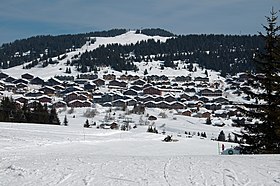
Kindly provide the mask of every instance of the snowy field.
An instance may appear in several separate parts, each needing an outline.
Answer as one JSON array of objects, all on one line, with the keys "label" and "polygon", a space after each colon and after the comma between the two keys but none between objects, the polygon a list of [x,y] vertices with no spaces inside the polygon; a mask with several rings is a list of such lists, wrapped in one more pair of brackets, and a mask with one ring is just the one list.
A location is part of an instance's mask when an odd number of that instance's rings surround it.
[{"label": "snowy field", "polygon": [[[165,137],[161,134],[146,133],[147,126],[140,126],[129,131],[96,129],[95,127],[83,129],[83,125],[85,118],[78,117],[69,119],[69,126],[58,126],[31,124],[0,123],[0,185],[6,186],[39,185],[114,185],[164,185],[168,186],[205,185],[269,185],[273,186],[280,185],[280,155],[255,155],[251,156],[239,155],[227,156],[218,154],[218,143],[209,139],[175,137],[180,141],[167,143],[160,141]],[[174,131],[178,124],[174,123],[173,127]],[[232,144],[225,144],[227,148]],[[60,115],[62,122],[63,114]]]}]

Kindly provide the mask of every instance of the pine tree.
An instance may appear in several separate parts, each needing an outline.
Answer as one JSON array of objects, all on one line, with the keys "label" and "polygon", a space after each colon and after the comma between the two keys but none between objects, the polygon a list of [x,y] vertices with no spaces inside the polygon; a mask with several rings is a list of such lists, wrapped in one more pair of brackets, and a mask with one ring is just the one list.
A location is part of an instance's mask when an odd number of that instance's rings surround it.
[{"label": "pine tree", "polygon": [[88,119],[87,119],[84,125],[85,128],[89,128],[90,126]]},{"label": "pine tree", "polygon": [[65,115],[63,123],[64,126],[68,126],[68,121],[66,115]]},{"label": "pine tree", "polygon": [[219,135],[218,137],[218,141],[225,141],[225,135],[223,131],[224,130],[222,130]]},{"label": "pine tree", "polygon": [[242,135],[241,141],[246,143],[246,145],[240,144],[244,153],[280,153],[280,77],[280,37],[278,33],[280,30],[280,26],[277,26],[277,13],[272,9],[270,17],[266,17],[268,25],[267,26],[263,26],[266,32],[266,36],[261,33],[259,34],[265,41],[264,51],[256,54],[254,59],[257,72],[254,74],[250,72],[248,83],[253,88],[250,90],[243,90],[252,98],[254,98],[259,101],[246,105],[246,108],[241,110],[245,113],[245,115],[256,119],[257,122],[250,124],[244,124],[244,129],[241,131]]}]

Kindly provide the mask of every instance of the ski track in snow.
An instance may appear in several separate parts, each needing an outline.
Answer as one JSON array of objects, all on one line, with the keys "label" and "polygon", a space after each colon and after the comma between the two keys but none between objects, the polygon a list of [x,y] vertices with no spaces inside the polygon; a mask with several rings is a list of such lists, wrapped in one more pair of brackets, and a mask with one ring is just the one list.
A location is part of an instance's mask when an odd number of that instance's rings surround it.
[{"label": "ski track in snow", "polygon": [[89,186],[94,185],[103,186],[162,186],[210,186],[215,185],[224,186],[275,186],[280,185],[280,155],[259,155],[247,156],[243,155],[225,156],[214,154],[218,144],[209,140],[179,138],[177,143],[161,143],[163,136],[158,134],[149,134],[145,132],[125,132],[93,129],[85,130],[86,140],[84,140],[83,128],[75,127],[50,126],[40,125],[19,125],[1,124],[0,129],[0,186],[51,186],[55,185],[66,186]]}]

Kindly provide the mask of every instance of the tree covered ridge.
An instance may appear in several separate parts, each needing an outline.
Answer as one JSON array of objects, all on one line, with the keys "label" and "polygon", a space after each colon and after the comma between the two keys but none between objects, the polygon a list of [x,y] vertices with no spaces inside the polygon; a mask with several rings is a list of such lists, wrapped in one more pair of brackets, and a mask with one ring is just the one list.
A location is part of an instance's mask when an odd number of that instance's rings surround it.
[{"label": "tree covered ridge", "polygon": [[259,36],[248,36],[216,35],[210,34],[212,35],[182,35],[170,38],[165,42],[156,41],[152,39],[145,41],[141,41],[134,44],[123,45],[115,44],[111,44],[106,46],[103,46],[93,51],[82,54],[80,59],[73,61],[72,65],[77,65],[80,71],[85,72],[101,65],[110,66],[116,70],[137,70],[137,67],[131,62],[139,62],[143,61],[148,62],[154,60],[164,61],[165,66],[176,68],[174,61],[179,60],[185,61],[187,63],[197,63],[202,67],[219,71],[224,77],[227,73],[232,74],[245,71],[254,71],[255,69],[254,63],[252,63],[254,53],[258,50],[263,50],[263,39]]},{"label": "tree covered ridge", "polygon": [[[176,68],[174,61],[179,60],[185,61],[185,63],[197,63],[202,67],[220,71],[224,77],[227,73],[233,74],[244,71],[251,71],[255,69],[254,63],[252,63],[253,54],[258,50],[261,50],[264,42],[262,37],[254,35],[253,36],[247,35],[240,36],[238,35],[216,35],[212,34],[190,35],[181,35],[177,36],[169,32],[162,29],[142,29],[135,32],[153,36],[157,35],[171,37],[165,42],[160,42],[152,39],[145,41],[141,41],[135,44],[130,44],[123,46],[117,44],[113,44],[101,47],[93,51],[83,53],[80,58],[73,59],[71,62],[72,65],[76,65],[78,71],[85,72],[96,70],[98,66],[110,66],[114,69],[119,71],[124,70],[133,70],[137,71],[137,67],[132,63],[135,62],[158,60],[165,61],[164,66],[169,67]],[[127,29],[113,29],[108,31],[86,33],[84,34],[52,36],[37,36],[21,40],[17,40],[13,43],[3,44],[0,50],[0,68],[4,69],[20,65],[32,61],[31,67],[37,65],[39,60],[49,62],[52,57],[63,55],[67,52],[72,51],[83,46],[90,37],[113,37],[127,32]],[[93,39],[91,42],[95,42]]]}]

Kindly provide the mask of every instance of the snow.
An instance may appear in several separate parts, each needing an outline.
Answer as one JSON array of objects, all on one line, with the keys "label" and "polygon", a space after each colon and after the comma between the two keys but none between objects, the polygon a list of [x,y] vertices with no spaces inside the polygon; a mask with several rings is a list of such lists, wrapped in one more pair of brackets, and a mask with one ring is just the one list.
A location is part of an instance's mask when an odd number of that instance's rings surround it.
[{"label": "snow", "polygon": [[[160,134],[146,133],[148,126],[138,125],[136,129],[127,131],[91,128],[84,128],[83,124],[87,118],[83,116],[86,109],[76,109],[70,115],[69,110],[59,110],[59,116],[61,123],[66,115],[70,126],[58,126],[23,123],[0,123],[0,185],[20,186],[25,185],[132,185],[164,185],[168,186],[189,185],[280,185],[280,155],[236,155],[230,156],[220,155],[220,148],[222,143],[228,148],[237,144],[213,141],[223,129],[226,136],[232,132],[239,133],[239,128],[230,127],[231,120],[219,118],[213,119],[213,123],[225,123],[224,127],[219,127],[205,124],[207,118],[197,118],[179,115],[177,111],[147,108],[145,114],[156,116],[157,120],[148,122],[152,125],[161,133],[164,131],[179,141],[167,143],[162,141],[166,135]],[[153,39],[165,42],[167,37],[153,37],[137,34],[133,30],[122,35],[109,38],[96,37],[96,42],[92,44],[87,43],[79,49],[67,53],[67,57],[55,65],[50,65],[45,68],[36,67],[31,69],[24,69],[20,66],[2,70],[3,72],[15,77],[20,77],[23,73],[28,73],[47,79],[57,75],[65,75],[66,61],[80,52],[91,51],[102,45],[106,45],[112,43],[127,44],[149,39]],[[206,77],[204,70],[193,64],[197,68],[197,72],[190,72],[184,68],[185,64],[179,61],[177,70],[169,68],[161,69],[162,61],[134,63],[139,67],[139,72],[128,72],[128,74],[144,76],[144,70],[148,69],[148,75],[156,75],[163,74],[172,78],[176,75],[189,75],[193,78],[198,77]],[[132,125],[147,121],[147,115],[124,115],[123,111],[115,110],[115,122],[121,123],[124,118],[129,118],[133,121]],[[91,125],[94,121],[99,125],[103,123],[108,109],[99,105],[95,105],[98,114],[93,118],[88,118]],[[219,81],[224,82],[225,79],[220,76],[218,72],[208,71],[210,84]],[[233,94],[233,91],[227,91],[226,95],[229,100],[244,102],[242,98]],[[107,67],[100,70],[99,77],[107,73],[122,74]],[[199,132],[206,132],[208,138],[202,138],[196,135]],[[73,77],[79,73],[71,69]],[[101,92],[110,91],[105,88],[100,88]],[[2,92],[6,96],[10,96],[11,92]],[[165,118],[158,116],[164,111]],[[192,134],[185,136],[185,131]],[[220,89],[225,88],[222,83]]]},{"label": "snow", "polygon": [[[128,131],[97,129],[96,127],[88,128],[83,128],[86,118],[82,116],[86,109],[75,109],[74,114],[68,114],[62,110],[59,115],[61,122],[66,114],[70,126],[59,126],[31,124],[0,123],[0,185],[118,185],[199,185],[280,185],[279,155],[235,155],[231,156],[219,155],[219,148],[222,144],[207,138],[202,140],[198,137],[186,138],[182,132],[180,137],[175,135],[186,129],[190,131],[199,131],[203,129],[207,134],[212,131],[215,135],[219,132],[219,128],[199,123],[200,119],[176,115],[177,119],[171,123],[173,113],[167,112],[167,118],[158,118],[154,124],[160,132],[164,126],[166,134],[173,134],[173,138],[178,139],[178,142],[162,142],[164,135],[160,134],[146,133],[147,126],[139,126],[135,129]],[[99,123],[105,113],[104,108],[97,105],[99,113],[95,118],[89,120],[91,124],[94,120]],[[148,111],[151,115],[158,116],[159,109],[152,109]],[[139,115],[129,115],[134,121]],[[227,148],[235,144],[229,143],[224,143]],[[225,132],[230,129],[223,128]]]}]

